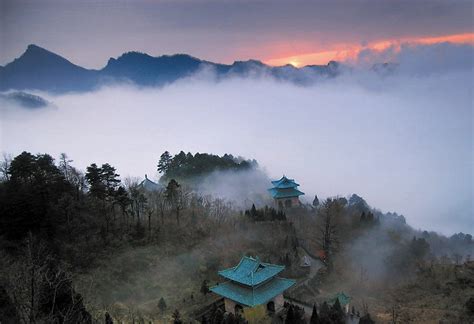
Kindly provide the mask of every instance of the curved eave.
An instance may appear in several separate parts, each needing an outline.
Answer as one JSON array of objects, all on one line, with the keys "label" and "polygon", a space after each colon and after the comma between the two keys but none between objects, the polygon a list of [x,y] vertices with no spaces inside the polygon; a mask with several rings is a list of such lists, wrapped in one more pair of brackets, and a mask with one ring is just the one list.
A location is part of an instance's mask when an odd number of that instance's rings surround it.
[{"label": "curved eave", "polygon": [[268,190],[274,199],[290,198],[294,197],[298,197],[302,195],[304,195],[304,193],[294,188],[289,188],[293,190],[289,190],[286,192],[282,191],[282,189],[270,188]]},{"label": "curved eave", "polygon": [[223,297],[234,301],[239,304],[250,307],[254,307],[266,303],[282,293],[296,283],[296,280],[276,277],[269,282],[254,288],[241,286],[231,281],[225,282],[210,288],[211,291]]}]

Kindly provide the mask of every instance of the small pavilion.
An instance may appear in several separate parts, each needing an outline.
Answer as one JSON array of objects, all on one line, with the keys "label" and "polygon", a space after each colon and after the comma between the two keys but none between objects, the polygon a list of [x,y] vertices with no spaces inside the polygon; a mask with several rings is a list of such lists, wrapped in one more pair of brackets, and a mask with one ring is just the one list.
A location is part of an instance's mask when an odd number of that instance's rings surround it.
[{"label": "small pavilion", "polygon": [[345,292],[339,292],[327,301],[329,305],[333,305],[336,301],[338,299],[341,306],[347,314],[349,311],[350,303],[352,298],[344,293]]},{"label": "small pavilion", "polygon": [[245,256],[240,261],[238,265],[234,267],[219,271],[219,275],[228,280],[209,289],[213,292],[224,297],[226,312],[234,313],[243,310],[244,307],[253,307],[265,304],[268,311],[276,311],[283,307],[284,301],[283,292],[295,284],[295,280],[287,279],[278,277],[278,274],[282,272],[285,268],[284,266],[261,262],[258,257],[254,258]]},{"label": "small pavilion", "polygon": [[271,180],[273,187],[268,190],[274,199],[276,205],[279,209],[295,207],[300,205],[301,203],[298,197],[305,194],[297,189],[299,185],[294,179],[290,179],[285,176],[284,175],[281,179],[273,181]]}]

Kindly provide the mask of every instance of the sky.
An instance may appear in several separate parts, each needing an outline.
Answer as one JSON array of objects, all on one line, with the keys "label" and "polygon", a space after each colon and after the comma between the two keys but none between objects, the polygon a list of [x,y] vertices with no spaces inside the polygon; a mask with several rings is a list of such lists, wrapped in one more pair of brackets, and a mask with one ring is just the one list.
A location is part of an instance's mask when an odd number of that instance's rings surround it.
[{"label": "sky", "polygon": [[27,45],[33,43],[69,58],[72,62],[88,68],[102,68],[110,57],[116,57],[126,51],[140,51],[156,56],[164,54],[185,53],[204,59],[224,63],[230,63],[236,60],[257,59],[273,65],[292,64],[298,66],[312,64],[325,64],[330,60],[343,60],[356,57],[361,50],[397,46],[402,42],[429,43],[447,41],[473,44],[473,1],[412,0],[296,1],[267,0],[259,1],[237,0],[133,0],[104,1],[44,0],[0,0],[0,64],[4,65],[20,55],[25,50]]},{"label": "sky", "polygon": [[[320,198],[357,193],[383,212],[394,211],[404,215],[412,226],[448,234],[462,232],[474,234],[473,101],[474,50],[471,1],[330,1],[326,2],[276,1],[107,1],[20,1],[0,0],[0,65],[19,56],[31,42],[61,55],[82,66],[95,69],[104,66],[109,58],[133,49],[153,55],[187,53],[203,59],[225,63],[252,58],[272,64],[323,64],[334,58],[352,64],[353,70],[337,78],[302,86],[263,77],[217,79],[212,71],[204,71],[162,88],[139,89],[129,85],[103,88],[93,92],[61,95],[37,93],[52,102],[51,107],[34,111],[4,104],[0,105],[0,151],[15,155],[24,150],[56,156],[65,151],[74,161],[74,165],[83,169],[92,162],[113,164],[123,177],[130,176],[156,178],[156,163],[163,150],[178,154],[179,150],[220,154],[229,153],[257,160],[273,179],[285,174],[297,180],[309,202],[316,193]],[[366,71],[374,62],[399,62],[395,75],[382,77]]]}]

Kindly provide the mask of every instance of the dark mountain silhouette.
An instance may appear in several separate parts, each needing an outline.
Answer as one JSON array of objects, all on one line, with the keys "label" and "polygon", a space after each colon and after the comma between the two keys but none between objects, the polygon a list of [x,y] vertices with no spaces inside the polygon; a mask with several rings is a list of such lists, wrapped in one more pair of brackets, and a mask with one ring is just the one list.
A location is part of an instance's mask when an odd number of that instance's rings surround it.
[{"label": "dark mountain silhouette", "polygon": [[35,45],[29,45],[25,53],[17,59],[3,67],[0,71],[0,90],[16,89],[20,90],[25,89],[33,89],[58,92],[69,91],[82,91],[90,89],[95,85],[97,71],[87,70],[72,63],[60,56]]},{"label": "dark mountain silhouette", "polygon": [[111,58],[104,69],[100,71],[102,77],[119,81],[128,80],[140,85],[159,85],[165,83],[172,82],[196,72],[200,67],[203,62],[196,58],[184,54],[180,54],[169,56],[153,57],[144,53],[130,52],[122,55],[117,59]]},{"label": "dark mountain silhouette", "polygon": [[210,68],[221,78],[231,76],[272,76],[278,79],[299,83],[306,83],[311,82],[318,78],[336,77],[341,71],[340,63],[330,61],[328,65],[314,65],[297,68],[290,65],[275,67],[269,66],[257,60],[237,61],[230,65],[209,62],[184,54],[169,55],[154,57],[144,53],[134,52],[125,53],[116,59],[110,58],[106,66],[100,70],[85,69],[52,52],[35,45],[29,45],[25,53],[10,63],[0,68],[0,91],[13,90],[40,90],[54,92],[89,91],[102,85],[127,82],[142,86],[160,86],[191,75],[204,68]]}]

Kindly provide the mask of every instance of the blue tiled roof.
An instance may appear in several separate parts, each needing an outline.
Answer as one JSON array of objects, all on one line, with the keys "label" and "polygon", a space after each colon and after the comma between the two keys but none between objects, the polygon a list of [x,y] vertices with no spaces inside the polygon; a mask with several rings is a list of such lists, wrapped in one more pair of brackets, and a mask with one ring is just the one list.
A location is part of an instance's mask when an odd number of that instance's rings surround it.
[{"label": "blue tiled roof", "polygon": [[145,179],[139,184],[140,187],[147,191],[153,191],[157,190],[162,189],[162,186],[152,181],[147,178],[147,175],[145,175]]},{"label": "blue tiled roof", "polygon": [[275,198],[286,198],[297,197],[301,195],[303,195],[305,194],[297,189],[293,188],[284,189],[270,188],[268,190],[274,199]]},{"label": "blue tiled roof", "polygon": [[294,179],[290,179],[285,176],[284,175],[281,179],[273,181],[271,181],[275,188],[282,188],[280,189],[289,188],[293,188],[299,186],[299,184],[295,183]]},{"label": "blue tiled roof", "polygon": [[343,292],[338,292],[335,296],[328,301],[330,305],[334,304],[336,301],[338,298],[341,305],[341,306],[345,306],[345,305],[349,304],[352,298],[349,296],[348,296]]},{"label": "blue tiled roof", "polygon": [[219,274],[225,278],[235,281],[244,285],[251,286],[258,285],[271,278],[275,276],[284,270],[284,266],[277,265],[261,262],[258,258],[254,258],[245,256],[241,260],[237,266],[227,269],[220,271],[219,270]]},{"label": "blue tiled roof", "polygon": [[254,287],[240,285],[230,281],[218,285],[210,288],[211,291],[224,297],[246,306],[252,307],[263,304],[267,302],[283,292],[290,287],[295,284],[295,280],[281,278],[275,277],[267,283]]}]

